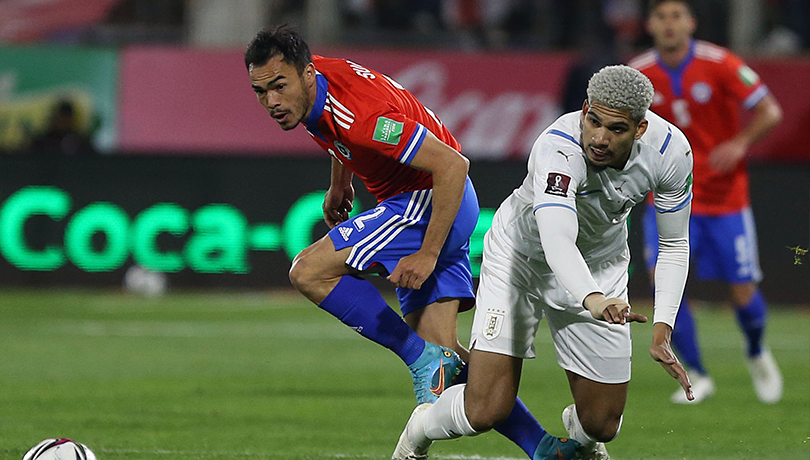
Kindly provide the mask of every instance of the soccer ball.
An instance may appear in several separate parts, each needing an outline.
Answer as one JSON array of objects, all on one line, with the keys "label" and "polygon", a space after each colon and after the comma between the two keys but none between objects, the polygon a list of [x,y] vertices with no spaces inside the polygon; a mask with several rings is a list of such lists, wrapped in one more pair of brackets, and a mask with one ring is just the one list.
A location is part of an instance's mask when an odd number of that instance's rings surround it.
[{"label": "soccer ball", "polygon": [[168,287],[168,283],[167,276],[163,273],[146,269],[137,265],[133,265],[126,272],[124,276],[124,287],[126,291],[133,293],[150,297],[158,297],[164,294]]},{"label": "soccer ball", "polygon": [[39,443],[28,451],[24,456],[22,460],[97,460],[95,455],[87,446],[69,439],[62,438],[58,439],[47,439]]}]

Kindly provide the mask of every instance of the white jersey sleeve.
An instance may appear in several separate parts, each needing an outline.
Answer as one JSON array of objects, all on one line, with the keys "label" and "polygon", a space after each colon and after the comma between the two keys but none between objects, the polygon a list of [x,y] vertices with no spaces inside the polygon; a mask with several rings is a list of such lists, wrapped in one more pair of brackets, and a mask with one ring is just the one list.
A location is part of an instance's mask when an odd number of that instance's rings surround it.
[{"label": "white jersey sleeve", "polygon": [[692,189],[692,171],[693,157],[690,146],[685,136],[674,126],[667,124],[668,132],[660,151],[664,159],[654,194],[654,201],[659,239],[659,252],[655,274],[654,323],[664,322],[673,328],[684,290],[689,264],[689,217],[691,209]]},{"label": "white jersey sleeve", "polygon": [[576,193],[580,184],[586,179],[587,170],[582,157],[572,144],[556,142],[550,135],[541,138],[534,146],[529,163],[529,173],[533,179],[533,209],[547,263],[563,286],[581,303],[588,294],[595,292],[602,292],[593,277],[576,243],[579,229],[576,202]]}]

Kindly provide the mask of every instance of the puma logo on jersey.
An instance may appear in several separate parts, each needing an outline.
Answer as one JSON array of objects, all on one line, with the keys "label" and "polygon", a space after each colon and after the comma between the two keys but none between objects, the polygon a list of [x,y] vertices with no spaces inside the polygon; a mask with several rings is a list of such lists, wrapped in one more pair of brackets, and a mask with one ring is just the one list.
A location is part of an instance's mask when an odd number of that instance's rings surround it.
[{"label": "puma logo on jersey", "polygon": [[628,181],[624,180],[619,186],[614,186],[614,188],[617,192],[622,193],[623,193],[623,189],[622,191],[623,185]]},{"label": "puma logo on jersey", "polygon": [[339,231],[344,240],[345,241],[349,241],[350,236],[354,230],[352,227],[341,227],[340,226]]},{"label": "puma logo on jersey", "polygon": [[565,157],[566,161],[569,161],[569,157],[570,157],[574,154],[567,154],[563,152],[558,150],[557,152]]}]

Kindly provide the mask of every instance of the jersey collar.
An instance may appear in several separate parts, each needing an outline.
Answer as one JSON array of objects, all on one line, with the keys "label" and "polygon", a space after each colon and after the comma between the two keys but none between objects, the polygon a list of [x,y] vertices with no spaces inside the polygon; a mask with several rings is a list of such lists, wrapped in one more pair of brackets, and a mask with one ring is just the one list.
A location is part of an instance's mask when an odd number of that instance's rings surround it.
[{"label": "jersey collar", "polygon": [[689,45],[689,50],[685,58],[674,68],[666,64],[661,58],[660,53],[656,50],[656,60],[661,69],[668,75],[672,88],[673,95],[676,97],[681,97],[683,93],[683,74],[687,66],[691,63],[694,58],[696,42],[693,38]]},{"label": "jersey collar", "polygon": [[325,77],[320,73],[316,74],[317,89],[316,98],[310,113],[305,122],[306,129],[312,134],[319,137],[326,142],[319,130],[317,124],[323,113],[327,97],[328,87],[328,83]]}]

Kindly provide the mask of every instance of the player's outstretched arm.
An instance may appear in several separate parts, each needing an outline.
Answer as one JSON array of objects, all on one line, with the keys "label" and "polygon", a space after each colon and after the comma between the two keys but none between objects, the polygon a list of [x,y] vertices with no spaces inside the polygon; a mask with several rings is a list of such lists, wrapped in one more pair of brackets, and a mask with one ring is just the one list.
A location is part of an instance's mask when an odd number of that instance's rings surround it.
[{"label": "player's outstretched arm", "polygon": [[323,210],[324,219],[328,226],[332,228],[349,218],[348,214],[352,210],[355,193],[352,183],[353,173],[347,168],[342,165],[337,159],[333,158],[332,160],[331,179],[330,186],[324,197]]},{"label": "player's outstretched arm", "polygon": [[457,151],[439,140],[432,133],[428,132],[419,150],[411,161],[410,166],[431,174],[433,182],[432,211],[430,219],[420,251],[400,259],[397,266],[388,278],[395,286],[418,290],[435,268],[436,262],[458,212],[463,196],[470,162]]},{"label": "player's outstretched arm", "polygon": [[671,348],[671,334],[672,328],[664,322],[659,322],[654,325],[653,343],[649,350],[651,357],[661,365],[671,376],[677,380],[682,387],[688,400],[694,400],[694,396],[691,389],[691,384],[684,368],[677,358]]}]

